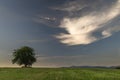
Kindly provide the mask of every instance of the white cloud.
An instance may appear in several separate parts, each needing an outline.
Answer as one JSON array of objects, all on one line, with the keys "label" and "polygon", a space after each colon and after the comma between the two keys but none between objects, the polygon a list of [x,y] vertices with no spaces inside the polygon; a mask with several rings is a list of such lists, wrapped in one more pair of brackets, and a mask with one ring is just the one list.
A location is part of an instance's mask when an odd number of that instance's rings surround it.
[{"label": "white cloud", "polygon": [[[115,32],[116,32],[120,31],[120,26],[115,26],[117,25],[106,27],[105,29],[105,25],[107,24],[115,18],[120,15],[120,0],[118,0],[114,5],[105,11],[97,12],[94,11],[89,13],[90,14],[85,15],[81,17],[74,18],[64,17],[64,18],[61,22],[60,28],[66,29],[65,30],[69,33],[65,34],[67,33],[62,33],[56,36],[56,38],[60,39],[60,42],[68,45],[74,45],[89,44],[98,40],[103,39],[109,37]],[[92,35],[95,32],[101,29],[102,29],[101,33],[101,37],[99,37],[99,38]]]}]

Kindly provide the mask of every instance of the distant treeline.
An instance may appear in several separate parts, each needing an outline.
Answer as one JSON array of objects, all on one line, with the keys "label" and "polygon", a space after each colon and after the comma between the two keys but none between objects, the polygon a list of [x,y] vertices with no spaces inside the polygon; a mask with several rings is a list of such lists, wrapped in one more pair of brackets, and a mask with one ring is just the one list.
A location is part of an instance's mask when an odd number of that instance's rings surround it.
[{"label": "distant treeline", "polygon": [[64,68],[109,68],[116,69],[120,69],[120,66],[70,66],[68,67],[61,67]]}]

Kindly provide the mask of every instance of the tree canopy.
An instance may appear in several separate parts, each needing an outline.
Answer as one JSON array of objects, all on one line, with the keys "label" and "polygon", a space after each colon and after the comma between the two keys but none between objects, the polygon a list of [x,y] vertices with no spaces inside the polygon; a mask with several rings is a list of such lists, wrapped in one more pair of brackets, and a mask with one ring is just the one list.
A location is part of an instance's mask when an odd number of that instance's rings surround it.
[{"label": "tree canopy", "polygon": [[14,57],[12,60],[13,65],[15,63],[19,65],[24,65],[24,67],[31,67],[34,62],[36,62],[36,60],[34,50],[33,48],[26,46],[24,46],[18,49],[15,49],[13,53],[13,57]]}]

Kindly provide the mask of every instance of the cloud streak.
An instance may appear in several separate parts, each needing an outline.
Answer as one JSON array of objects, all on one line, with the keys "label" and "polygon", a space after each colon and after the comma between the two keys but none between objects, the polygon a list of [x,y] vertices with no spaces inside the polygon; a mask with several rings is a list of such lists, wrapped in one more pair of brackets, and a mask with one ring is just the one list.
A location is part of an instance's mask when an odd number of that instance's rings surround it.
[{"label": "cloud streak", "polygon": [[[114,65],[118,65],[119,61],[118,63],[119,59],[119,56],[116,57],[116,56],[112,54],[106,55],[108,54],[105,55],[96,54],[92,55],[81,55],[67,56],[40,56],[38,55],[37,59],[40,63],[39,64],[41,64],[41,62],[43,62],[42,65],[48,65],[48,63],[50,67],[51,65],[54,66],[58,67],[61,66],[65,66],[78,65],[76,66],[80,65],[82,66],[85,65],[89,65],[93,66],[94,65],[99,66],[97,65],[101,66],[105,65],[103,66],[111,66],[111,62],[113,66]],[[115,58],[117,59],[112,59]],[[101,58],[102,56],[102,60]]]},{"label": "cloud streak", "polygon": [[[91,9],[93,10],[90,10],[87,14],[80,16],[79,14],[81,13],[77,14],[79,15],[75,17],[68,16],[63,18],[63,20],[62,20],[60,25],[59,26],[59,27],[64,29],[68,32],[66,33],[60,33],[59,35],[55,36],[56,38],[60,39],[60,42],[68,45],[84,45],[89,44],[102,39],[107,38],[113,35],[113,33],[120,31],[120,27],[117,22],[116,24],[113,23],[115,18],[117,18],[120,14],[120,0],[116,0],[116,2],[110,5],[110,7],[106,9],[99,11],[94,10],[94,8]],[[84,4],[84,6],[78,6],[79,4],[79,0],[76,0],[76,3],[74,0],[74,3],[72,2],[68,4],[68,7],[64,6],[61,8],[55,8],[62,11],[66,11],[71,14],[71,12],[82,11],[86,6],[90,6],[88,4]],[[99,35],[95,34],[98,32],[99,32]],[[104,9],[106,7],[105,5]],[[95,3],[98,4],[100,3]],[[110,25],[113,24],[115,25]],[[73,13],[72,15],[74,15]],[[103,2],[104,4],[104,1]],[[69,6],[70,5],[72,6]]]}]

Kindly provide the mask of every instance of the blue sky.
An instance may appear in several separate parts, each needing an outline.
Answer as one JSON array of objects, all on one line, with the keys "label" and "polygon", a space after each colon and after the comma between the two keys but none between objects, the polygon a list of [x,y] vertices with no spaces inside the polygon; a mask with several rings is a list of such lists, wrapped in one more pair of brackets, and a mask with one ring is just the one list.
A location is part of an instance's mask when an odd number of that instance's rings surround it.
[{"label": "blue sky", "polygon": [[29,46],[34,48],[36,52],[37,58],[37,63],[34,64],[34,66],[42,66],[53,67],[64,66],[81,65],[102,66],[114,66],[119,65],[120,57],[120,8],[119,3],[120,5],[120,0],[65,0],[12,0],[0,0],[0,66],[6,66],[4,67],[13,66],[17,66],[12,64],[11,65],[12,54],[13,50],[22,46]]}]

